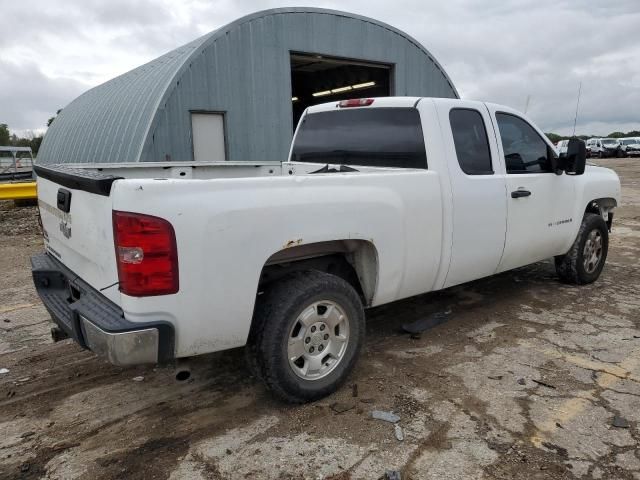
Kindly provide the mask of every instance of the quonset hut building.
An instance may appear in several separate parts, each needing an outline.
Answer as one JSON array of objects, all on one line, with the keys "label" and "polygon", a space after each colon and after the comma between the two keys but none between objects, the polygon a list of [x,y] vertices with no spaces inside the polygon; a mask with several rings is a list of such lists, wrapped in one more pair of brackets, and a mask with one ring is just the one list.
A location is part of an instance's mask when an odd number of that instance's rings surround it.
[{"label": "quonset hut building", "polygon": [[305,108],[318,103],[353,98],[398,95],[458,98],[458,94],[450,79],[432,55],[412,37],[384,23],[354,14],[314,8],[278,8],[248,15],[88,91],[66,106],[47,131],[38,156],[38,163],[84,163],[206,161],[280,161],[286,159],[294,129]]}]

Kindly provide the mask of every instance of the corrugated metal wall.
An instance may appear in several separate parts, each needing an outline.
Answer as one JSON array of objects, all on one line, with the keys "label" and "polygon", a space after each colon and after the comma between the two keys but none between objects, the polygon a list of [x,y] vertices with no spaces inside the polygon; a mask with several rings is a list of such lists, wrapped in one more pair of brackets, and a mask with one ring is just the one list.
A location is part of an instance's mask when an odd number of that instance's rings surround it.
[{"label": "corrugated metal wall", "polygon": [[370,19],[340,12],[305,8],[273,9],[251,15],[209,34],[154,61],[89,91],[70,104],[56,120],[45,137],[39,158],[42,163],[75,162],[192,161],[192,148],[190,111],[225,111],[227,143],[227,159],[254,161],[286,159],[292,134],[290,51],[305,52],[394,64],[392,83],[395,95],[458,97],[455,88],[434,59],[414,40],[393,28]]}]

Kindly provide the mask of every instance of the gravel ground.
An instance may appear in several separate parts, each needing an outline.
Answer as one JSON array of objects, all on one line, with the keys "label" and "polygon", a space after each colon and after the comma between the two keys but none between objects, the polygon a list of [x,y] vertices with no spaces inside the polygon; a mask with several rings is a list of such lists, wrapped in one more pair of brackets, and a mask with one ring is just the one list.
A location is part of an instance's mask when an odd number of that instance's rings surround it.
[{"label": "gravel ground", "polygon": [[[598,283],[578,288],[558,283],[549,261],[440,292],[428,294],[368,311],[367,343],[355,373],[339,392],[319,402],[293,407],[277,403],[247,371],[241,350],[195,358],[190,381],[177,383],[167,368],[115,368],[67,340],[53,345],[48,336],[48,317],[31,286],[28,257],[42,249],[35,207],[16,209],[10,204],[0,204],[1,285],[0,294],[0,367],[10,370],[0,376],[0,479],[18,478],[287,479],[379,479],[388,470],[400,470],[403,479],[433,479],[590,478],[640,479],[640,277],[637,266],[640,249],[640,161],[636,159],[598,160],[618,171],[623,184],[623,202],[616,212],[608,262]],[[451,308],[451,319],[416,338],[400,333],[400,324]],[[398,413],[404,440],[398,441],[393,424],[370,418],[373,409]]]}]

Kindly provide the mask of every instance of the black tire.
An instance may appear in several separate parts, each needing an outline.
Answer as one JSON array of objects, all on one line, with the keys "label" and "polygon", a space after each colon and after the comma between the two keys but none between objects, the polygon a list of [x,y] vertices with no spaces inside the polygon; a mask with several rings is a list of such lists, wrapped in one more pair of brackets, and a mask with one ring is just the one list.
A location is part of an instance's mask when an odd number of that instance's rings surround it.
[{"label": "black tire", "polygon": [[[279,280],[267,288],[264,293],[257,298],[253,322],[246,350],[250,367],[254,372],[278,398],[290,403],[303,403],[319,399],[334,392],[344,382],[356,363],[365,335],[365,323],[363,306],[359,296],[351,285],[339,277],[318,271],[305,271],[296,273]],[[289,362],[287,348],[291,331],[298,322],[298,316],[316,302],[322,301],[332,302],[340,307],[348,319],[348,340],[339,361],[324,377],[311,380],[303,378],[296,374]]]},{"label": "black tire", "polygon": [[602,151],[600,151],[599,154],[599,158],[601,159],[605,158],[604,152]]},{"label": "black tire", "polygon": [[[576,240],[567,254],[555,257],[555,265],[557,274],[563,282],[575,284],[588,284],[594,282],[600,275],[605,264],[608,251],[608,230],[607,225],[601,215],[592,213],[586,213],[582,221]],[[601,254],[597,263],[592,271],[588,271],[585,267],[584,256],[585,245],[590,234],[595,231],[600,234],[601,242]]]}]

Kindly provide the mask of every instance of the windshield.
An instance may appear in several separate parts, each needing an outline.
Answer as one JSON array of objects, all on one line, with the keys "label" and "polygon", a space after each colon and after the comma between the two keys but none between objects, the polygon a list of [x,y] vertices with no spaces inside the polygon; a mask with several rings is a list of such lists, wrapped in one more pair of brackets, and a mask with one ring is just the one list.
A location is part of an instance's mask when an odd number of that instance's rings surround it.
[{"label": "windshield", "polygon": [[603,138],[602,143],[606,145],[617,144],[618,142],[617,140],[613,139],[604,139]]},{"label": "windshield", "polygon": [[304,117],[296,135],[291,156],[291,161],[318,163],[331,163],[344,165],[410,168],[427,168],[425,147],[419,112],[414,108],[364,108],[328,111],[309,114]]},{"label": "windshield", "polygon": [[622,138],[621,143],[625,145],[629,145],[633,144],[638,143],[638,140],[636,139],[623,139]]}]

